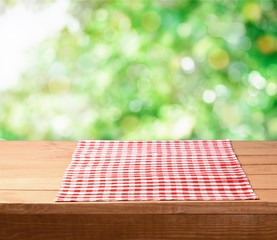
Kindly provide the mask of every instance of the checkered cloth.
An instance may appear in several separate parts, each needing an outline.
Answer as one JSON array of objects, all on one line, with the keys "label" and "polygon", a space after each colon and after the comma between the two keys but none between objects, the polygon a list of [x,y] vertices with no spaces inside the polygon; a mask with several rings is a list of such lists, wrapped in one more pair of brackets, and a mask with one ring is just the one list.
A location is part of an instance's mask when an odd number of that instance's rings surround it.
[{"label": "checkered cloth", "polygon": [[154,200],[236,200],[257,199],[257,198],[233,150],[229,140],[191,140],[157,141],[121,141],[83,140],[78,142],[78,145],[72,157],[72,162],[66,170],[62,181],[62,185],[56,198],[58,202],[73,201],[83,202],[88,201],[131,201]]}]

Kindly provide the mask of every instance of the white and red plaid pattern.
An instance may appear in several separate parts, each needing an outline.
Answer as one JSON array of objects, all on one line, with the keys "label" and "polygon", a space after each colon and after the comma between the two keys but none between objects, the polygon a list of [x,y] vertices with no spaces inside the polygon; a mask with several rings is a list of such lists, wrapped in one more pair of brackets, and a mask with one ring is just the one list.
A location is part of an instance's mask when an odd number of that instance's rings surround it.
[{"label": "white and red plaid pattern", "polygon": [[73,154],[71,163],[65,172],[60,190],[55,201],[76,201],[80,202],[91,201],[110,201],[175,200],[235,200],[258,199],[251,186],[233,150],[229,140],[185,140],[163,141],[113,141],[91,140],[83,140],[78,142],[78,145]]}]

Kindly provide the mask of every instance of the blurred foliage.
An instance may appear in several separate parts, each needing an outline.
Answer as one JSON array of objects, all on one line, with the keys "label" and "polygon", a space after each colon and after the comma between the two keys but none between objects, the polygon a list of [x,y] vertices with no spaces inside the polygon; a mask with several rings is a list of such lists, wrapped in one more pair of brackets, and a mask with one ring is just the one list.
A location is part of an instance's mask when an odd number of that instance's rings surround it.
[{"label": "blurred foliage", "polygon": [[[63,28],[59,35],[47,39],[30,52],[32,61],[13,88],[1,92],[0,127],[0,138],[5,139],[59,140],[90,139],[220,139],[224,138],[237,139],[277,139],[277,53],[276,49],[277,29],[277,4],[275,0],[249,1],[206,1],[148,0],[142,1],[110,0],[71,1],[69,11],[75,21]],[[15,5],[17,1],[5,1],[2,12]],[[32,4],[42,4],[32,0]]]}]

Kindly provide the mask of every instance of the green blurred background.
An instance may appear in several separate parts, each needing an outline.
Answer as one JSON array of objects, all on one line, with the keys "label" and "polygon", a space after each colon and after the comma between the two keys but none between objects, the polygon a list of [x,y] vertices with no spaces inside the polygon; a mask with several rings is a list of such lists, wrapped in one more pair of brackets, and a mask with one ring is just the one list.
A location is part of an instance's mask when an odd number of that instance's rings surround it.
[{"label": "green blurred background", "polygon": [[89,139],[219,139],[226,138],[233,139],[262,140],[277,139],[277,2],[273,0],[248,1],[210,0],[203,1],[147,0],[130,1],[126,0],[54,1],[2,1],[0,8],[0,138],[6,140],[66,140]]}]

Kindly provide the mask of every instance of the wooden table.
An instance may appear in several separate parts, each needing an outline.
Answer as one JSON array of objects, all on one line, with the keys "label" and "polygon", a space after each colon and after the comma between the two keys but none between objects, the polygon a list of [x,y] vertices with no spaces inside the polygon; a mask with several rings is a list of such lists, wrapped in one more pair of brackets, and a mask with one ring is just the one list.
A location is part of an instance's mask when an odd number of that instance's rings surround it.
[{"label": "wooden table", "polygon": [[238,201],[179,201],[145,202],[75,203],[55,203],[54,198],[59,188],[63,174],[70,161],[76,142],[27,142],[1,141],[0,146],[0,240],[17,239],[23,240],[28,239],[79,239],[83,240],[104,239],[160,239],[262,239],[277,239],[277,141],[232,141],[234,149],[252,185],[260,200]]}]

